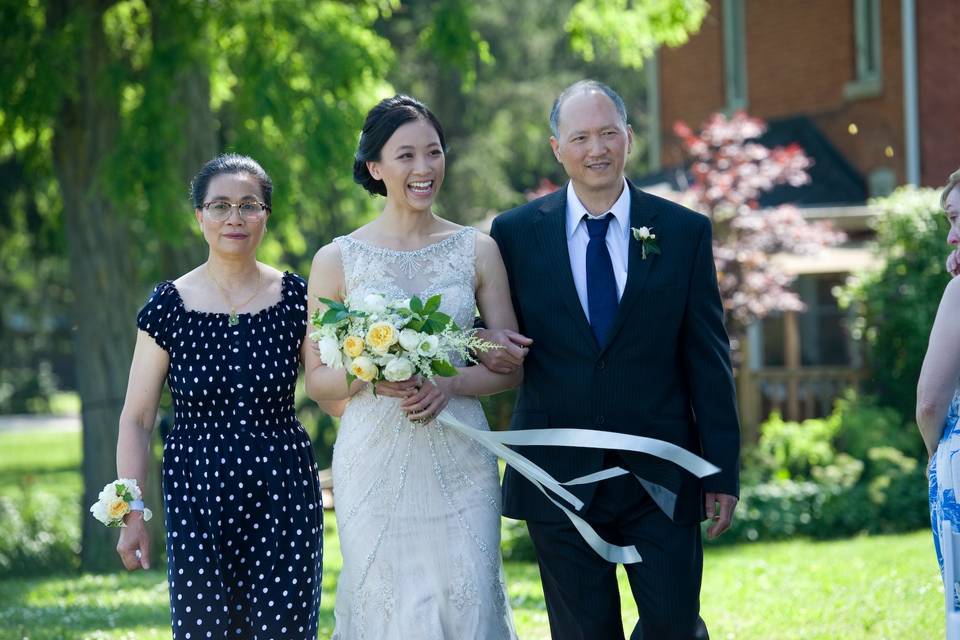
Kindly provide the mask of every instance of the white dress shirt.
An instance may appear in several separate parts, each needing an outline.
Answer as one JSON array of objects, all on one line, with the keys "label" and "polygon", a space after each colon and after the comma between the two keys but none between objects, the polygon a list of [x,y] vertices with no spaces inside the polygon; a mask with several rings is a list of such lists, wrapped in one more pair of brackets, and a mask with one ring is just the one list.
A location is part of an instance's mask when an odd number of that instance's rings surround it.
[{"label": "white dress shirt", "polygon": [[[587,291],[586,252],[589,241],[589,235],[583,216],[590,215],[576,194],[571,181],[567,184],[566,224],[566,235],[573,279],[583,311],[589,322],[589,313]],[[630,229],[630,213],[631,199],[629,189],[624,179],[624,186],[620,196],[610,210],[614,217],[609,224],[606,236],[606,243],[613,267],[617,288],[618,299],[622,297],[627,278]]]}]

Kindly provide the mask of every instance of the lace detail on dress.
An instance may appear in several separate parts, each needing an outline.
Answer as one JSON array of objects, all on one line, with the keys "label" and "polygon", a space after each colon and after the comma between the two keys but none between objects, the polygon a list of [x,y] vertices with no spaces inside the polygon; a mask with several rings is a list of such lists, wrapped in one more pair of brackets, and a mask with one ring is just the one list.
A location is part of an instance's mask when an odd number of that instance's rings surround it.
[{"label": "lace detail on dress", "polygon": [[424,299],[436,294],[442,294],[442,310],[462,326],[472,326],[475,310],[475,251],[476,231],[471,228],[463,228],[441,241],[415,251],[402,251],[376,247],[346,236],[335,239],[341,251],[348,302],[360,300],[369,293],[380,293],[391,299],[401,299],[416,295]]},{"label": "lace detail on dress", "polygon": [[[368,387],[352,397],[342,418],[334,449],[333,472],[343,564],[335,604],[336,625],[334,639],[466,638],[516,638],[503,582],[499,544],[500,500],[497,459],[473,442],[432,422],[421,426],[407,421],[396,399],[374,396]],[[393,298],[442,296],[441,309],[462,326],[472,326],[475,311],[475,230],[466,227],[439,242],[414,252],[379,248],[345,236],[335,239],[341,251],[348,303],[374,292]],[[489,429],[478,399],[470,397],[453,397],[447,409],[460,420],[479,429]]]}]

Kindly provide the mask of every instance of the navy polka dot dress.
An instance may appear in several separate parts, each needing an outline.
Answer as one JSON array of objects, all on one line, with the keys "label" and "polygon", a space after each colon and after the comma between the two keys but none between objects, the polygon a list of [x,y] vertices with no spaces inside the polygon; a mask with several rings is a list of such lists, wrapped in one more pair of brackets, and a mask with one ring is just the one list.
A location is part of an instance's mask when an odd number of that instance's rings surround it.
[{"label": "navy polka dot dress", "polygon": [[175,640],[235,639],[267,640],[316,639],[321,583],[322,551],[322,508],[316,467],[309,439],[294,413],[294,393],[306,323],[306,284],[300,276],[284,273],[281,302],[258,313],[240,315],[237,325],[230,327],[228,315],[187,310],[172,282],[160,282],[138,316],[138,327],[152,336],[170,356],[168,379],[175,411],[174,425],[164,443],[163,484],[173,636]]}]

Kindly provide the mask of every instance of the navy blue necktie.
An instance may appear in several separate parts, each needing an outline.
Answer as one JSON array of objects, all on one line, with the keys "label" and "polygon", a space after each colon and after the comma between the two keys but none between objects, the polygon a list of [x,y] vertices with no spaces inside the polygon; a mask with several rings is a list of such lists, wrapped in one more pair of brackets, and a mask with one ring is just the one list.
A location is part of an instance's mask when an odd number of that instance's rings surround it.
[{"label": "navy blue necktie", "polygon": [[613,217],[611,213],[599,218],[584,217],[589,237],[586,253],[586,273],[588,308],[591,327],[599,348],[605,346],[616,315],[619,302],[617,287],[611,258],[606,243],[606,233]]}]

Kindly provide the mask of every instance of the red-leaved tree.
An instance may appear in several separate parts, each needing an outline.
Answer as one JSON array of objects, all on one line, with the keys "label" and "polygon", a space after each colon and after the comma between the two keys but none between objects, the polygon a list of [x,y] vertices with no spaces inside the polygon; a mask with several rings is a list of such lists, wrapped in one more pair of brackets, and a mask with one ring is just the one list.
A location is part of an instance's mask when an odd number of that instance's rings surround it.
[{"label": "red-leaved tree", "polygon": [[795,206],[784,205],[760,209],[759,196],[779,185],[801,186],[811,181],[807,170],[813,163],[798,144],[769,148],[755,141],[767,128],[763,121],[739,112],[730,117],[715,113],[697,134],[684,122],[675,123],[674,129],[688,158],[691,181],[687,189],[670,197],[710,217],[713,223],[715,263],[729,331],[736,350],[749,323],[778,311],[801,311],[805,308],[798,295],[788,287],[796,277],[782,270],[771,258],[774,253],[810,254],[843,241],[845,236],[824,222],[809,223]]}]

